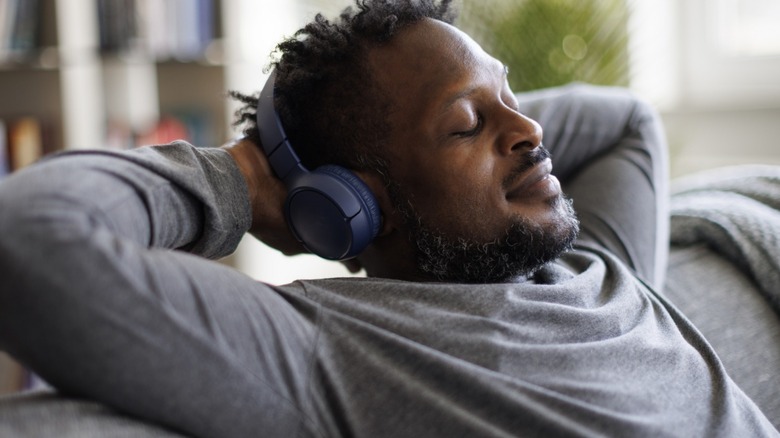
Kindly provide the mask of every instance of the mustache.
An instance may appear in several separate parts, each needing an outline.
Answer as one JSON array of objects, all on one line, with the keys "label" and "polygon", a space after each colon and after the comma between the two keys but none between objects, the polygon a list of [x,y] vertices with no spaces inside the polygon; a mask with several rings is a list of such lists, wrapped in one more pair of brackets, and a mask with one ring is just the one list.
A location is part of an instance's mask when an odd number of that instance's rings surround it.
[{"label": "mustache", "polygon": [[504,188],[507,189],[512,186],[515,180],[536,165],[545,160],[551,157],[550,153],[541,143],[538,147],[520,156],[517,164],[504,179],[502,182]]}]

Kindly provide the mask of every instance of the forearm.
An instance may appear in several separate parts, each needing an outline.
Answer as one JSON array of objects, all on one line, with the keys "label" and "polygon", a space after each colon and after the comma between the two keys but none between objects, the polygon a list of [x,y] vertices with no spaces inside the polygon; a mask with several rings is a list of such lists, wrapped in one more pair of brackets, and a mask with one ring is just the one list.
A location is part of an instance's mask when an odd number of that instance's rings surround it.
[{"label": "forearm", "polygon": [[[197,149],[182,145],[140,150],[120,156],[97,154],[57,157],[11,177],[0,186],[0,303],[0,347],[22,361],[59,390],[98,400],[114,408],[185,431],[194,436],[245,436],[254,429],[285,437],[297,414],[294,406],[276,402],[291,399],[288,386],[267,369],[283,369],[287,360],[302,361],[311,355],[306,342],[297,343],[293,333],[308,335],[308,323],[291,311],[291,305],[265,285],[222,264],[176,250],[182,248],[213,258],[231,251],[251,222],[246,183],[232,156],[223,149]],[[260,413],[250,413],[235,406],[261,406]]]},{"label": "forearm", "polygon": [[16,324],[34,323],[35,315],[51,319],[50,312],[58,308],[67,314],[74,307],[89,306],[100,295],[128,295],[134,293],[150,293],[160,286],[159,280],[150,275],[157,267],[157,250],[148,248],[183,249],[208,257],[217,257],[231,252],[249,225],[249,213],[245,184],[230,155],[220,150],[197,150],[185,143],[142,149],[127,153],[81,152],[52,158],[11,176],[0,185],[0,257],[0,332],[2,345],[9,337],[18,336]]},{"label": "forearm", "polygon": [[[231,156],[221,149],[197,149],[183,142],[169,145],[143,148],[131,152],[117,153],[95,151],[64,154],[45,161],[11,177],[0,186],[0,201],[4,208],[0,215],[4,229],[16,229],[15,235],[31,233],[43,237],[43,244],[59,235],[60,229],[70,227],[78,215],[87,234],[99,229],[142,246],[185,250],[210,258],[220,257],[232,252],[251,221],[246,185]],[[6,241],[12,250],[17,245]]]}]

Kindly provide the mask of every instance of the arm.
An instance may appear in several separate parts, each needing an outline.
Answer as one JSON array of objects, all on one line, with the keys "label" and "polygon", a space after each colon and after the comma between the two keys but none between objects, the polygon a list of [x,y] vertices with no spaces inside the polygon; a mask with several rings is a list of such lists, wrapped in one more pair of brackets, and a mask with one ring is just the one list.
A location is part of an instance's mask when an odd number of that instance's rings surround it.
[{"label": "arm", "polygon": [[658,288],[662,284],[668,251],[668,178],[666,145],[659,118],[653,109],[623,89],[576,85],[520,95],[521,110],[539,122],[545,131],[544,144],[552,151],[555,174],[561,181],[565,193],[572,198],[581,223],[580,241],[594,243],[608,250],[623,260],[644,280]]},{"label": "arm", "polygon": [[[143,148],[127,153],[119,153],[103,151],[73,152],[47,159],[3,181],[0,200],[5,207],[2,212],[3,225],[18,230],[14,235],[4,236],[3,242],[9,249],[17,251],[26,246],[22,233],[34,241],[44,236],[52,245],[60,235],[61,225],[69,224],[73,237],[104,229],[114,236],[147,247],[184,249],[205,257],[214,258],[230,254],[251,222],[247,199],[247,190],[229,155],[218,149],[195,149],[183,143]],[[35,221],[36,227],[28,226]]]},{"label": "arm", "polygon": [[[313,329],[285,298],[269,287],[224,266],[187,253],[213,258],[231,253],[247,229],[263,229],[270,214],[251,211],[246,178],[233,158],[245,145],[219,149],[199,149],[182,143],[118,153],[76,152],[48,159],[6,179],[0,185],[0,283],[0,345],[61,390],[97,400],[123,411],[202,436],[248,436],[260,429],[277,436],[291,436],[302,421],[299,405],[291,403],[301,381],[274,378],[289,367],[304,367],[310,354]],[[271,197],[266,204],[271,211],[276,205]],[[240,408],[255,405],[258,411]]]}]

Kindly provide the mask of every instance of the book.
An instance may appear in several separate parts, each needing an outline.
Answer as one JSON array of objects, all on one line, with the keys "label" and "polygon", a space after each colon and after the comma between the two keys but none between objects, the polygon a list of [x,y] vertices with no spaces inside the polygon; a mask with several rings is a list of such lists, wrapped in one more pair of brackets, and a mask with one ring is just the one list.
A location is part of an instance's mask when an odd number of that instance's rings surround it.
[{"label": "book", "polygon": [[24,117],[11,124],[8,130],[8,153],[10,160],[10,170],[12,171],[20,169],[38,160],[44,154],[43,141],[43,133],[42,126],[39,120],[33,117]]},{"label": "book", "polygon": [[214,146],[217,141],[213,117],[206,108],[188,108],[166,112],[154,126],[137,136],[135,144],[139,146],[147,145],[164,144],[178,140],[184,140],[194,145],[203,147]]},{"label": "book", "polygon": [[185,140],[196,146],[213,146],[218,141],[214,132],[215,128],[213,119],[210,114],[206,109],[189,108],[172,112],[171,116],[178,120],[184,125],[186,132]]},{"label": "book", "polygon": [[218,16],[214,0],[98,0],[98,17],[101,51],[109,53],[120,53],[135,48],[143,48],[149,55],[158,60],[195,61],[203,58],[206,51],[215,38]]},{"label": "book", "polygon": [[16,11],[11,43],[11,50],[14,55],[20,56],[24,56],[29,54],[38,47],[38,28],[41,21],[41,9],[39,4],[39,0],[26,0],[19,1]]},{"label": "book", "polygon": [[180,120],[173,117],[162,117],[151,130],[140,135],[137,141],[138,146],[166,144],[176,140],[188,140],[188,134],[186,125]]},{"label": "book", "polygon": [[177,45],[173,57],[183,61],[193,60],[202,57],[208,45],[214,39],[213,24],[214,20],[213,13],[213,0],[179,0],[179,11],[180,15],[177,28]]},{"label": "book", "polygon": [[18,2],[13,0],[0,0],[0,61],[4,60],[10,57],[11,37],[13,32],[15,13]]},{"label": "book", "polygon": [[104,53],[123,53],[129,51],[136,47],[137,31],[137,9],[134,0],[97,0],[97,10],[99,29],[99,43],[100,51]]},{"label": "book", "polygon": [[0,0],[0,61],[24,58],[33,53],[39,46],[40,29],[42,18],[41,0]]},{"label": "book", "polygon": [[10,163],[6,130],[6,126],[3,120],[0,120],[0,179],[10,173]]}]

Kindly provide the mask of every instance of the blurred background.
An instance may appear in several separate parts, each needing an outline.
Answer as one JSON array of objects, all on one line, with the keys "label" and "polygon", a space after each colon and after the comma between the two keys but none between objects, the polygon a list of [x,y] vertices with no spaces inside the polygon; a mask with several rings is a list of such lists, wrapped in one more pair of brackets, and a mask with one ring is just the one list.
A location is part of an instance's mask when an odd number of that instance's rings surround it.
[{"label": "blurred background", "polygon": [[[274,46],[320,12],[332,18],[347,4],[347,0],[0,0],[0,178],[48,153],[63,149],[96,148],[123,149],[184,138],[199,146],[215,146],[238,134],[230,125],[236,104],[225,97],[227,89],[250,93],[260,89],[266,77],[262,70]],[[575,81],[628,87],[658,107],[667,127],[673,176],[728,164],[753,163],[780,164],[780,0],[462,0],[459,26],[510,67],[510,81],[515,92],[548,87]],[[349,274],[339,265],[304,256],[288,259],[248,238],[235,255],[224,261],[255,277],[278,285],[296,279]],[[0,392],[23,384],[24,375],[2,367],[8,359],[0,357]]]}]

